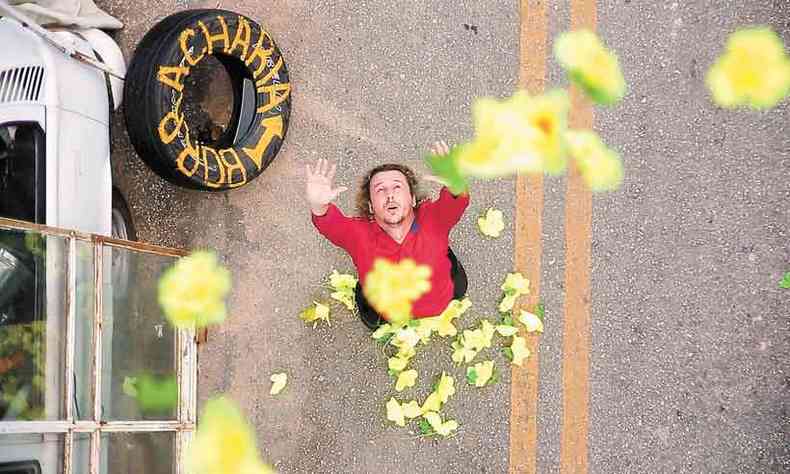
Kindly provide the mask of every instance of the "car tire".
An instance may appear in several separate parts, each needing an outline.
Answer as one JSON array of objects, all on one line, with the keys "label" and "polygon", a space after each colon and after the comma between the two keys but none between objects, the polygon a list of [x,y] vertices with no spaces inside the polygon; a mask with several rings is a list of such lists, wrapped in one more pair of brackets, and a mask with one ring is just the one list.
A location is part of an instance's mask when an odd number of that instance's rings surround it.
[{"label": "car tire", "polygon": [[[130,282],[134,281],[133,272],[134,259],[130,250],[123,248],[109,247],[111,262],[111,279],[113,300],[117,302],[126,302],[130,289]],[[136,231],[127,202],[118,189],[113,188],[112,195],[111,228],[111,238],[131,241],[137,241]]]},{"label": "car tire", "polygon": [[[291,107],[289,75],[281,52],[267,32],[246,16],[223,10],[184,10],[160,21],[144,37],[138,45],[128,69],[124,92],[124,115],[130,139],[137,153],[150,168],[161,177],[179,186],[206,191],[222,191],[242,186],[261,174],[277,155],[287,132]],[[184,116],[185,79],[193,68],[210,55],[220,62],[229,76],[232,89],[233,105],[228,126],[219,137],[209,143],[202,142],[193,134]]]}]

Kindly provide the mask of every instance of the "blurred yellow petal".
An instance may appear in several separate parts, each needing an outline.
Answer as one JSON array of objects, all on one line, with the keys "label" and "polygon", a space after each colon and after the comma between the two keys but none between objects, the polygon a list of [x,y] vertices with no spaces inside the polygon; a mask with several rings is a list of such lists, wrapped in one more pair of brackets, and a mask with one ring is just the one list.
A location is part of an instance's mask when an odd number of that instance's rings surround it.
[{"label": "blurred yellow petal", "polygon": [[424,265],[419,265],[411,259],[404,259],[397,263],[393,263],[385,259],[377,258],[374,262],[373,268],[367,275],[363,288],[365,296],[373,307],[380,313],[386,316],[390,322],[402,323],[411,319],[412,303],[424,294],[430,290],[431,267]]},{"label": "blurred yellow petal", "polygon": [[225,299],[231,287],[230,273],[219,263],[216,255],[209,251],[197,251],[187,256],[181,258],[165,271],[158,283],[158,301],[168,320],[177,328],[186,328],[201,327],[224,321],[226,314]]},{"label": "blurred yellow petal", "polygon": [[270,390],[270,395],[275,395],[279,394],[286,385],[287,381],[287,373],[278,373],[273,375],[269,378],[273,383],[273,384]]},{"label": "blurred yellow petal", "polygon": [[411,327],[407,327],[397,331],[391,342],[391,344],[405,351],[415,347],[420,340],[420,337],[415,329]]},{"label": "blurred yellow petal", "polygon": [[416,370],[410,369],[411,370],[402,371],[398,376],[396,383],[396,391],[400,392],[407,388],[413,387],[415,385],[418,374]]},{"label": "blurred yellow petal", "polygon": [[389,336],[394,333],[394,328],[389,323],[383,324],[371,334],[371,338],[378,340],[382,339]]},{"label": "blurred yellow petal", "polygon": [[586,183],[592,191],[604,191],[618,189],[623,179],[623,168],[620,156],[614,151],[608,148],[593,131],[570,131],[567,136],[571,155],[578,165],[579,171]]},{"label": "blurred yellow petal", "polygon": [[543,329],[543,324],[539,317],[536,315],[527,311],[522,310],[518,318],[521,323],[525,325],[527,332],[537,332],[542,333],[544,328]]},{"label": "blurred yellow petal", "polygon": [[256,474],[270,474],[275,472],[260,460],[257,450],[255,433],[232,402],[223,397],[206,402],[194,436],[185,453],[186,471],[192,474],[229,474],[233,473]]},{"label": "blurred yellow petal", "polygon": [[396,356],[388,359],[388,369],[394,372],[399,372],[403,371],[406,367],[408,363],[408,359]]},{"label": "blurred yellow petal", "polygon": [[529,293],[529,280],[523,277],[521,273],[516,272],[514,273],[508,273],[504,282],[501,286],[501,289],[507,294],[524,295]]},{"label": "blurred yellow petal", "polygon": [[337,291],[353,292],[356,287],[357,283],[357,278],[350,274],[340,274],[337,270],[333,270],[329,277],[330,286]]},{"label": "blurred yellow petal", "polygon": [[730,35],[724,52],[710,69],[706,77],[706,83],[712,95],[714,102],[723,107],[732,108],[740,106],[748,106],[755,109],[763,109],[773,107],[783,100],[790,90],[790,57],[786,54],[781,38],[768,27],[751,27],[742,29]]},{"label": "blurred yellow petal", "polygon": [[554,53],[555,57],[568,74],[569,79],[582,89],[592,100],[599,104],[610,105],[620,101],[626,93],[626,84],[616,55],[607,49],[601,40],[593,31],[583,29],[576,31],[563,33],[557,39],[554,46]]},{"label": "blurred yellow petal", "polygon": [[523,338],[518,336],[514,336],[510,347],[512,355],[512,363],[516,365],[521,366],[524,359],[530,355],[530,352],[526,345],[526,340]]},{"label": "blurred yellow petal", "polygon": [[308,323],[313,323],[315,327],[319,321],[323,321],[329,324],[330,316],[330,308],[326,305],[315,301],[312,306],[309,307],[300,313],[299,318]]},{"label": "blurred yellow petal", "polygon": [[479,217],[477,221],[479,229],[483,235],[495,238],[499,238],[505,226],[502,211],[494,208],[489,208],[483,217]]},{"label": "blurred yellow petal", "polygon": [[505,313],[511,311],[514,305],[518,295],[514,294],[509,295],[505,294],[503,298],[498,307],[498,312]]},{"label": "blurred yellow petal", "polygon": [[386,412],[387,420],[394,422],[397,425],[403,427],[405,426],[405,415],[399,402],[394,398],[390,398],[386,405]]}]

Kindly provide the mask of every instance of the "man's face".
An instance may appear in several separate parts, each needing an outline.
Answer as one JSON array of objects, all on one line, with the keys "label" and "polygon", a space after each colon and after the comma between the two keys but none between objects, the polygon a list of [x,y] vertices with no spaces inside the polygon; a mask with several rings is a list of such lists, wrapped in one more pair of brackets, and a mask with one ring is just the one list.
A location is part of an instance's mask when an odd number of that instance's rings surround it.
[{"label": "man's face", "polygon": [[413,200],[406,176],[398,170],[377,172],[370,181],[370,198],[374,216],[378,220],[392,225],[399,224],[413,212],[412,204]]}]

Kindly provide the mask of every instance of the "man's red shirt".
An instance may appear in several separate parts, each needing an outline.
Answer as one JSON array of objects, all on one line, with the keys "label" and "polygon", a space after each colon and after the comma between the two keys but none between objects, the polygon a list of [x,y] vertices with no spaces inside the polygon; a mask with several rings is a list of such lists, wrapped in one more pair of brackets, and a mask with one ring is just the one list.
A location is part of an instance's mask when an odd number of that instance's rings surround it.
[{"label": "man's red shirt", "polygon": [[402,243],[398,243],[381,228],[376,221],[357,217],[347,217],[332,203],[323,216],[312,216],[312,221],[319,232],[334,244],[349,253],[357,269],[360,282],[364,282],[367,274],[371,269],[376,258],[386,258],[393,262],[398,262],[403,259],[410,258],[420,264],[428,265],[432,269],[431,280],[431,290],[413,304],[413,315],[418,318],[438,315],[443,311],[452,299],[454,288],[450,273],[451,265],[448,255],[448,240],[449,232],[460,219],[469,203],[469,194],[454,196],[443,187],[437,201],[426,201],[419,205],[415,211],[415,219],[410,230]]}]

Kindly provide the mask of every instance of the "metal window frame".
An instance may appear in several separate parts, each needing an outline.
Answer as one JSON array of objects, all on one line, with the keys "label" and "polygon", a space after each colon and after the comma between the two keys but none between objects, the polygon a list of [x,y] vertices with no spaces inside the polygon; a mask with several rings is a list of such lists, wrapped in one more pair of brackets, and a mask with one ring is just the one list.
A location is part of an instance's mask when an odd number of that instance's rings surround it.
[{"label": "metal window frame", "polygon": [[[52,433],[64,435],[63,474],[73,474],[74,433],[91,433],[89,462],[90,474],[98,474],[101,460],[101,433],[175,432],[173,465],[177,474],[183,474],[182,458],[185,447],[191,439],[196,426],[197,410],[197,338],[194,330],[175,330],[176,376],[179,394],[175,420],[147,421],[102,421],[101,386],[103,304],[103,255],[105,247],[178,258],[187,255],[188,251],[148,244],[121,240],[103,236],[9,219],[0,218],[0,230],[33,231],[45,236],[61,237],[67,241],[66,254],[65,317],[66,335],[64,373],[66,388],[62,390],[64,419],[55,421],[24,421],[0,422],[0,434],[43,434]],[[74,367],[76,328],[76,285],[77,241],[90,243],[93,247],[94,279],[93,355],[92,372],[93,421],[75,420],[72,403],[76,389],[74,382]]]}]

